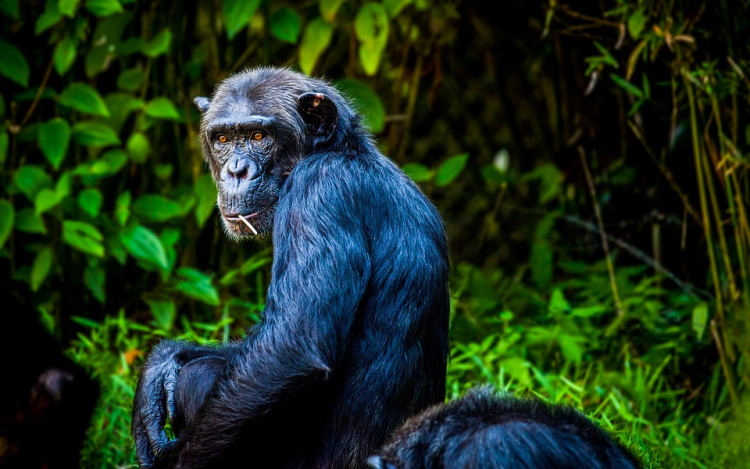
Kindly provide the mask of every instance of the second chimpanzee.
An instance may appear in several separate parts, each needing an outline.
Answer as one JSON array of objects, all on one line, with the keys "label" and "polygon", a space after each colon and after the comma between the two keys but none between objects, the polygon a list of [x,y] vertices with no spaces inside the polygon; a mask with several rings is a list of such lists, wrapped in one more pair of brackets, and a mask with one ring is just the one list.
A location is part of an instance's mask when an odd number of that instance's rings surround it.
[{"label": "second chimpanzee", "polygon": [[[443,401],[448,343],[448,257],[443,222],[433,205],[398,167],[380,153],[348,102],[329,84],[285,69],[257,68],[235,75],[220,83],[212,99],[195,99],[203,114],[201,132],[203,150],[219,190],[218,203],[227,233],[236,238],[271,235],[274,251],[271,282],[261,323],[244,340],[221,347],[206,347],[180,342],[163,342],[154,349],[143,368],[134,404],[133,429],[140,466],[150,468],[165,461],[179,468],[220,467],[238,464],[267,468],[360,468],[391,431],[420,410]],[[168,415],[179,431],[178,439],[169,441],[163,428]]]},{"label": "second chimpanzee", "polygon": [[565,406],[548,404],[538,399],[522,399],[508,395],[498,396],[488,387],[474,389],[462,398],[443,405],[438,405],[411,419],[393,435],[390,441],[379,453],[367,460],[372,469],[634,469],[640,467],[638,462],[627,450],[575,409]]}]

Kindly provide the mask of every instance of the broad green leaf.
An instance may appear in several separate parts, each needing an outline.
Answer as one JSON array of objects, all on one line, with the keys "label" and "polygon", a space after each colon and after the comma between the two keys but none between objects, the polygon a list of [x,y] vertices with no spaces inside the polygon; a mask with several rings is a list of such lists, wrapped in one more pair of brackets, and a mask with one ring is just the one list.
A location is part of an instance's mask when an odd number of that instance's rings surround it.
[{"label": "broad green leaf", "polygon": [[629,16],[628,21],[628,29],[630,34],[633,39],[637,39],[640,35],[643,30],[646,21],[646,17],[642,9],[638,9]]},{"label": "broad green leaf", "polygon": [[269,18],[269,26],[272,34],[280,40],[293,44],[297,43],[301,29],[301,19],[296,11],[288,7],[283,7],[272,14]]},{"label": "broad green leaf", "polygon": [[106,301],[105,286],[105,271],[101,266],[88,264],[84,272],[84,282],[87,287],[92,293],[96,299],[103,303]]},{"label": "broad green leaf", "polygon": [[320,56],[330,44],[332,37],[333,27],[321,18],[316,18],[307,24],[299,49],[299,65],[303,72],[309,75],[313,73],[316,64]]},{"label": "broad green leaf", "polygon": [[58,74],[61,75],[65,74],[73,64],[77,54],[75,41],[69,37],[66,37],[60,41],[55,48],[53,55],[55,68]]},{"label": "broad green leaf", "polygon": [[196,269],[187,267],[183,267],[176,270],[175,286],[178,290],[190,297],[211,305],[218,305],[219,301],[218,292],[211,282],[211,278]]},{"label": "broad green leaf", "polygon": [[336,87],[353,100],[355,107],[359,113],[363,115],[365,123],[373,133],[379,133],[383,131],[385,123],[385,109],[380,98],[374,90],[364,82],[355,79],[345,78],[336,82]]},{"label": "broad green leaf", "polygon": [[123,12],[122,6],[118,0],[87,0],[86,5],[85,5],[88,10],[95,15],[101,17],[109,16],[113,14]]},{"label": "broad green leaf", "polygon": [[558,340],[563,357],[567,360],[576,363],[580,363],[581,359],[582,359],[584,350],[580,343],[583,339],[579,337],[567,334],[560,334]]},{"label": "broad green leaf", "polygon": [[60,103],[67,106],[82,112],[107,117],[110,115],[109,111],[103,99],[95,89],[85,84],[79,83],[71,85],[63,91],[60,97]]},{"label": "broad green leaf", "polygon": [[68,196],[71,192],[72,180],[72,173],[69,171],[65,171],[59,178],[55,185],[55,191],[59,196],[63,198]]},{"label": "broad green leaf", "polygon": [[358,50],[360,61],[366,74],[369,76],[373,76],[377,71],[384,52],[384,48],[373,42],[365,42],[360,45]]},{"label": "broad green leaf", "polygon": [[413,181],[418,182],[426,182],[432,178],[433,172],[429,168],[422,164],[416,163],[407,163],[401,168]]},{"label": "broad green leaf", "polygon": [[143,45],[142,52],[146,55],[152,58],[167,53],[171,44],[172,34],[169,29],[165,29],[151,40],[151,41]]},{"label": "broad green leaf", "polygon": [[150,144],[146,136],[139,132],[134,132],[128,140],[126,146],[128,154],[131,160],[137,163],[144,163],[151,151]]},{"label": "broad green leaf", "polygon": [[72,18],[74,17],[75,11],[80,1],[81,0],[59,0],[59,10],[62,14]]},{"label": "broad green leaf", "polygon": [[99,122],[89,121],[75,123],[72,130],[72,137],[74,141],[83,145],[98,146],[116,145],[120,144],[120,140],[114,130],[105,124]]},{"label": "broad green leaf", "polygon": [[42,249],[37,255],[32,265],[30,279],[31,290],[36,292],[48,275],[52,265],[53,255],[52,248],[48,246]]},{"label": "broad green leaf", "polygon": [[18,0],[0,0],[0,12],[14,19],[19,19],[19,5]]},{"label": "broad green leaf", "polygon": [[133,202],[132,209],[133,213],[144,219],[155,222],[161,222],[184,215],[185,211],[185,207],[181,204],[161,196],[153,194],[146,194],[139,197]]},{"label": "broad green leaf", "polygon": [[23,165],[15,172],[13,180],[17,188],[33,202],[37,194],[44,188],[51,188],[53,185],[51,178],[41,167],[33,165]]},{"label": "broad green leaf", "polygon": [[164,270],[168,269],[168,262],[164,248],[158,236],[151,230],[143,225],[121,230],[119,237],[128,252],[136,259],[150,264],[155,265]]},{"label": "broad green leaf", "polygon": [[87,77],[91,78],[105,70],[110,62],[110,47],[107,43],[102,45],[98,45],[91,48],[86,55],[85,60],[85,71]]},{"label": "broad green leaf", "polygon": [[631,94],[638,98],[643,98],[643,92],[637,87],[623,78],[613,73],[610,73],[610,78],[620,87]]},{"label": "broad green leaf", "polygon": [[692,327],[698,337],[699,340],[702,339],[703,334],[705,331],[708,321],[708,305],[704,302],[702,302],[693,308],[692,317]]},{"label": "broad green leaf", "polygon": [[320,0],[319,8],[322,16],[326,21],[330,23],[334,21],[337,12],[340,7],[344,2],[344,0]]},{"label": "broad green leaf", "polygon": [[99,213],[103,202],[103,197],[100,191],[94,188],[89,188],[81,191],[78,196],[78,205],[88,214],[92,217],[96,217]]},{"label": "broad green leaf", "polygon": [[555,165],[547,163],[542,165],[527,173],[523,177],[524,180],[533,180],[538,179],[541,181],[540,188],[538,191],[540,204],[544,204],[552,200],[560,194],[563,179],[563,175]]},{"label": "broad green leaf", "polygon": [[0,39],[0,75],[4,76],[13,81],[25,87],[28,86],[30,71],[29,66],[25,58],[19,49],[13,45]]},{"label": "broad green leaf", "polygon": [[216,186],[210,174],[203,174],[196,182],[194,188],[194,192],[197,199],[197,203],[195,209],[196,220],[199,226],[202,227],[208,218],[213,212],[216,207],[217,201],[217,191]]},{"label": "broad green leaf", "polygon": [[12,204],[6,200],[0,200],[0,249],[2,249],[10,234],[14,225],[15,212]]},{"label": "broad green leaf", "polygon": [[144,76],[143,69],[139,68],[132,68],[134,69],[127,70],[121,73],[118,78],[117,83],[118,88],[127,91],[135,91],[139,89],[142,85]]},{"label": "broad green leaf", "polygon": [[147,103],[144,111],[146,115],[157,118],[168,119],[179,119],[180,117],[179,113],[173,103],[167,97],[158,97]]},{"label": "broad green leaf", "polygon": [[47,232],[43,220],[40,215],[37,215],[34,210],[35,209],[27,208],[19,211],[15,214],[15,218],[14,225],[17,230],[27,233],[46,234]]},{"label": "broad green leaf", "polygon": [[130,216],[130,206],[132,198],[131,193],[127,191],[120,194],[116,200],[114,216],[120,226],[124,226],[127,222]]},{"label": "broad green leaf", "polygon": [[146,302],[149,306],[151,312],[158,326],[163,330],[168,331],[172,329],[173,323],[176,316],[176,307],[173,299],[167,298],[162,299],[156,299],[146,300]]},{"label": "broad green leaf", "polygon": [[374,75],[377,71],[387,42],[389,25],[388,15],[381,4],[372,2],[364,5],[359,11],[355,19],[355,31],[360,42],[359,51],[359,58],[367,75]]},{"label": "broad green leaf", "polygon": [[55,169],[59,168],[67,152],[71,135],[71,130],[67,121],[59,117],[51,120],[41,125],[39,129],[38,139],[40,148],[48,161]]},{"label": "broad green leaf", "polygon": [[50,5],[48,1],[47,9],[40,15],[35,24],[35,35],[39,35],[62,20],[62,15],[57,6],[53,1]]},{"label": "broad green leaf", "polygon": [[554,314],[563,314],[569,312],[571,308],[562,291],[557,287],[553,292],[550,299],[550,303],[548,307],[549,311]]},{"label": "broad green leaf", "polygon": [[260,0],[223,0],[223,5],[222,9],[224,22],[227,35],[230,40],[234,38],[236,34],[248,24],[260,4]]},{"label": "broad green leaf", "polygon": [[104,257],[103,237],[100,231],[94,226],[88,223],[78,221],[64,220],[63,223],[62,237],[63,241],[82,252],[93,255],[97,257]]},{"label": "broad green leaf", "polygon": [[445,186],[454,180],[463,170],[466,165],[469,156],[468,153],[458,155],[454,156],[445,161],[439,166],[435,182],[439,186]]},{"label": "broad green leaf", "polygon": [[40,215],[41,214],[56,206],[61,202],[63,198],[58,192],[51,189],[45,188],[40,191],[36,196],[34,202],[35,208],[35,212]]},{"label": "broad green leaf", "polygon": [[401,11],[403,8],[412,3],[413,0],[383,0],[383,7],[387,12],[389,17],[392,18],[396,17]]}]

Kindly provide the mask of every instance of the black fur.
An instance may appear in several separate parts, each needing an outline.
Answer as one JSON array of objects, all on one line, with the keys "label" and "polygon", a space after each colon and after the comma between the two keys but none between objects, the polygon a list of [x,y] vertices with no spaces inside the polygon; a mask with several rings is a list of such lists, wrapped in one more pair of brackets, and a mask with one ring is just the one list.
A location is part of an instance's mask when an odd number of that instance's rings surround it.
[{"label": "black fur", "polygon": [[[220,84],[211,102],[197,101],[203,113],[202,145],[219,189],[219,204],[229,233],[235,237],[253,236],[237,215],[245,214],[261,236],[271,232],[274,249],[272,276],[262,321],[243,341],[218,348],[166,341],[154,349],[143,369],[134,404],[133,431],[141,467],[152,467],[166,461],[182,468],[233,467],[238,464],[267,468],[362,468],[384,439],[410,416],[444,399],[449,303],[447,281],[449,267],[443,222],[435,208],[403,172],[379,152],[349,103],[329,84],[288,70],[263,68],[239,73]],[[208,394],[202,407],[174,395],[186,379],[184,390]],[[168,441],[163,428],[168,413],[182,425],[178,440]],[[187,371],[186,365],[201,357],[221,357],[206,368]],[[254,143],[247,140],[248,132],[259,129],[267,136]]]},{"label": "black fur", "polygon": [[371,467],[377,469],[635,469],[640,466],[634,457],[582,414],[573,408],[547,404],[537,399],[521,399],[508,396],[497,396],[489,387],[469,391],[463,398],[441,406],[436,406],[409,420],[392,438],[379,454],[367,460]]}]

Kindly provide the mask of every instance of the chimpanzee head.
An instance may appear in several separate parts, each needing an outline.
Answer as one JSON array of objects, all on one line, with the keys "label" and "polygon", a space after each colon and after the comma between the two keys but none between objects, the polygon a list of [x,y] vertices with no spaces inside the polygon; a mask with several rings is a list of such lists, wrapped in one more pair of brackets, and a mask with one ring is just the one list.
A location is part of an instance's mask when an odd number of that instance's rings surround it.
[{"label": "chimpanzee head", "polygon": [[310,154],[335,148],[341,145],[354,119],[351,109],[337,91],[327,83],[286,69],[256,68],[231,76],[219,84],[212,98],[199,97],[193,100],[203,115],[201,123],[201,142],[203,151],[218,189],[218,205],[228,237],[238,240],[249,237],[268,235],[272,230],[274,215],[281,188],[297,163]]}]

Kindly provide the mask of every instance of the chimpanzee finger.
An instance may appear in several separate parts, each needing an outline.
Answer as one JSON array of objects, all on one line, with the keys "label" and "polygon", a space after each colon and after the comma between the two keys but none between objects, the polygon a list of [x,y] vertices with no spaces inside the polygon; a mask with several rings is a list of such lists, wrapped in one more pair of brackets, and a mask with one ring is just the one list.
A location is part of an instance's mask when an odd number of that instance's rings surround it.
[{"label": "chimpanzee finger", "polygon": [[142,426],[136,432],[135,437],[136,451],[139,467],[143,469],[150,469],[154,468],[155,462],[155,457],[151,449],[148,437]]},{"label": "chimpanzee finger", "polygon": [[172,367],[166,373],[163,385],[166,398],[166,409],[170,422],[173,422],[176,414],[175,391],[179,369],[176,367]]}]

